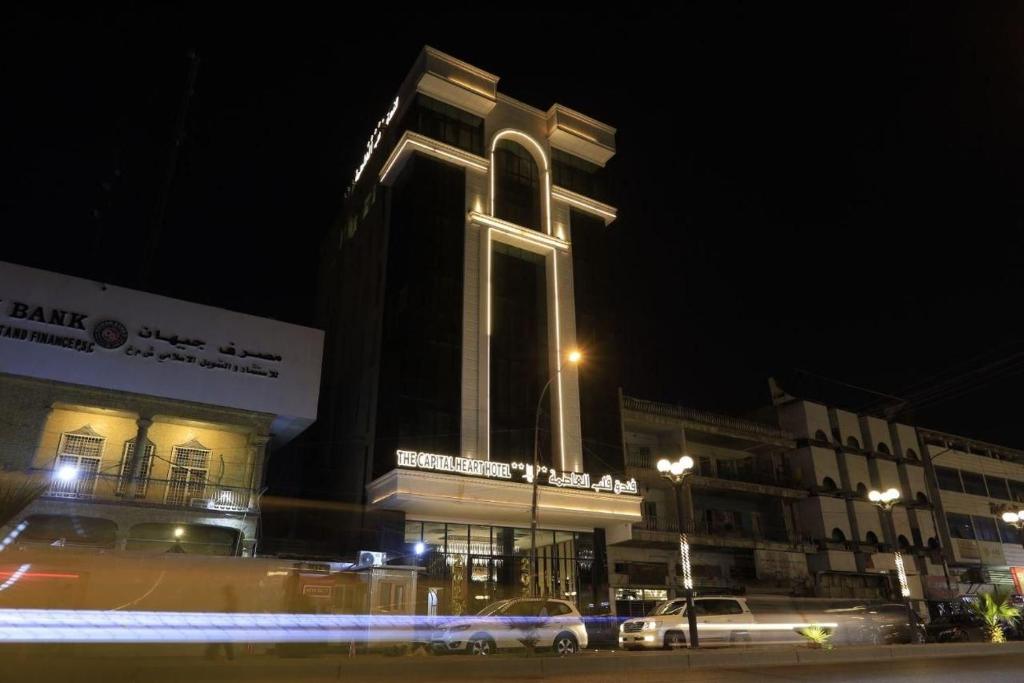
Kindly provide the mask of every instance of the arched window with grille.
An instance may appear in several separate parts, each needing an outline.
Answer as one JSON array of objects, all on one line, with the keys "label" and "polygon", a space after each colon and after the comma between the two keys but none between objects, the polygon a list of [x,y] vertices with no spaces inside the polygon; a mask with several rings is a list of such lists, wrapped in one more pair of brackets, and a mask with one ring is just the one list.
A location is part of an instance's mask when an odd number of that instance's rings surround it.
[{"label": "arched window with grille", "polygon": [[48,495],[67,498],[76,498],[89,497],[94,494],[101,463],[105,438],[87,425],[78,429],[61,435],[57,454],[54,461],[53,476]]},{"label": "arched window with grille", "polygon": [[194,503],[200,504],[206,497],[206,488],[210,450],[193,438],[190,442],[173,447],[169,480],[165,500],[166,504],[190,506]]}]

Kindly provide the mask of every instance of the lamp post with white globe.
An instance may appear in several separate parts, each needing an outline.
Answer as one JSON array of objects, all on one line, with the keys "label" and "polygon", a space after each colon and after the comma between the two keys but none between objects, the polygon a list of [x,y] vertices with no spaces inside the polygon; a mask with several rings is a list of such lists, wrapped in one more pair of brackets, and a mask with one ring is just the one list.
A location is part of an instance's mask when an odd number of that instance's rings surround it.
[{"label": "lamp post with white globe", "polygon": [[687,523],[683,513],[682,497],[683,488],[688,485],[688,477],[692,472],[694,465],[694,459],[686,454],[674,462],[666,458],[660,459],[657,464],[657,468],[662,477],[671,482],[675,488],[676,495],[681,563],[689,634],[688,643],[690,648],[699,648],[699,640],[694,602],[694,593],[690,557],[690,550],[687,535]]},{"label": "lamp post with white globe", "polygon": [[892,512],[893,507],[898,503],[901,496],[900,491],[894,487],[884,491],[871,490],[868,495],[869,500],[878,507],[886,514],[889,525],[893,535],[894,547],[894,556],[900,588],[901,596],[905,603],[912,628],[916,614],[911,603],[909,585],[902,554],[895,536],[895,529]]},{"label": "lamp post with white globe", "polygon": [[1014,527],[1018,530],[1018,541],[1024,545],[1024,517],[1024,510],[1018,511],[1006,511],[1002,513],[1001,517],[1004,523]]}]

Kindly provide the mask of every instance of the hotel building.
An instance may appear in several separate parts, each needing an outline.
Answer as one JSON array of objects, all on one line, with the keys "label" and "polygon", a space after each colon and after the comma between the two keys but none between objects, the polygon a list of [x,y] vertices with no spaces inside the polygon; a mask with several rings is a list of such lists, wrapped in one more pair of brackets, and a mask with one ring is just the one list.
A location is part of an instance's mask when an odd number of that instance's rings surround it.
[{"label": "hotel building", "polygon": [[[369,138],[365,157],[353,176],[344,217],[328,240],[322,278],[321,314],[327,333],[324,389],[316,442],[323,445],[307,462],[310,488],[366,511],[347,515],[348,523],[332,530],[335,550],[381,549],[427,567],[417,599],[419,613],[470,612],[498,598],[524,594],[529,570],[533,452],[539,448],[539,569],[542,593],[576,599],[584,610],[608,602],[605,530],[641,519],[635,483],[624,477],[614,372],[600,309],[606,301],[607,232],[617,213],[604,196],[603,168],[616,152],[614,128],[556,103],[545,112],[498,91],[498,77],[426,46]],[[580,367],[566,361],[577,347],[586,355]]]}]

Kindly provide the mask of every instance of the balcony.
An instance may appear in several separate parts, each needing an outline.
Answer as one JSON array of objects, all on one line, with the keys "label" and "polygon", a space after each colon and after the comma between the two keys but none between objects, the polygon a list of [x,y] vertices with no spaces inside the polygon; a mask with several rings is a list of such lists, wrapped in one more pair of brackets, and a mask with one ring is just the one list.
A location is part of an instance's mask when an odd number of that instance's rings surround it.
[{"label": "balcony", "polygon": [[124,478],[118,475],[94,473],[83,471],[71,480],[61,480],[50,470],[34,470],[33,474],[49,481],[49,486],[41,497],[81,502],[88,501],[99,503],[123,503],[139,505],[154,505],[222,512],[247,512],[254,509],[255,501],[254,492],[248,488],[221,485],[208,482],[192,473],[190,478],[160,479],[152,478],[141,479],[133,486]]}]

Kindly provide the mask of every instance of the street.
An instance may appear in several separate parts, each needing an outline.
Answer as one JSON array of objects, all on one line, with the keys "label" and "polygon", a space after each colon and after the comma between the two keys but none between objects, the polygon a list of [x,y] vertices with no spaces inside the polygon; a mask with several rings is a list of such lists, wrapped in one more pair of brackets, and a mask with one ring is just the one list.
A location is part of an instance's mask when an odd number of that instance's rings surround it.
[{"label": "street", "polygon": [[[121,681],[128,683],[231,681],[356,681],[433,683],[443,681],[535,681],[603,683],[659,683],[663,681],[876,681],[961,681],[975,678],[993,682],[1021,680],[1021,654],[1019,648],[992,651],[975,649],[973,655],[942,655],[942,649],[916,647],[919,657],[903,649],[893,658],[882,653],[889,648],[868,648],[813,653],[822,663],[766,665],[773,653],[762,650],[734,650],[716,653],[703,664],[688,669],[686,653],[586,653],[574,658],[498,656],[489,658],[413,656],[396,657],[366,656],[350,658],[336,655],[291,659],[238,653],[234,661],[206,659],[194,648],[181,656],[172,656],[166,647],[159,655],[121,656],[61,653],[51,649],[47,655],[11,649],[3,652],[4,665],[0,672],[0,681],[62,682]],[[780,650],[775,658],[782,663],[791,653]]]}]

